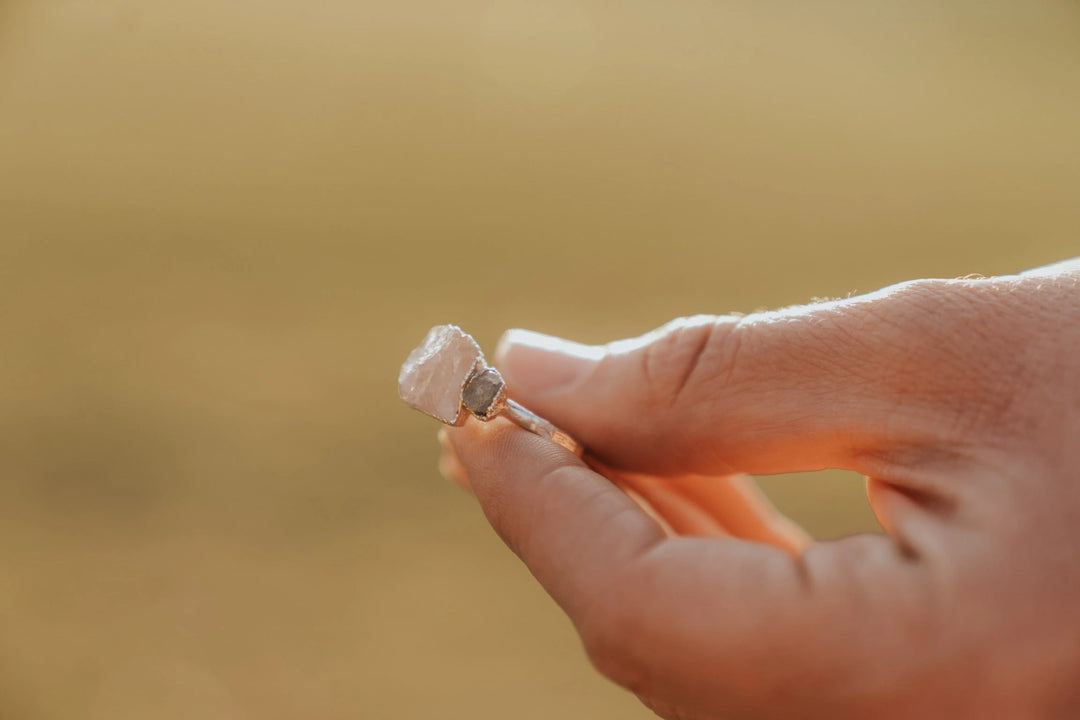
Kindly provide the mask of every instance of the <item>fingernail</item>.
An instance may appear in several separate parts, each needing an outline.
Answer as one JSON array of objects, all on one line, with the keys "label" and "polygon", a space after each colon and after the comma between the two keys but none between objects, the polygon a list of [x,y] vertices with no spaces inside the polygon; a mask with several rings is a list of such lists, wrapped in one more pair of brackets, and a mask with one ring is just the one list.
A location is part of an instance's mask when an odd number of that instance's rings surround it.
[{"label": "fingernail", "polygon": [[549,391],[571,385],[583,376],[603,355],[603,349],[523,329],[511,329],[504,333],[496,347],[495,360],[511,388],[527,392]]}]

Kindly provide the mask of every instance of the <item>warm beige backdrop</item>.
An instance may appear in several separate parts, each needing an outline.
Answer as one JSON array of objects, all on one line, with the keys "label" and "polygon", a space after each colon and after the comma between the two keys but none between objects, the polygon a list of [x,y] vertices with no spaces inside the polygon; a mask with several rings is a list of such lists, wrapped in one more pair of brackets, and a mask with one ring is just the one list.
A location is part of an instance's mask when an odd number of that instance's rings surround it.
[{"label": "warm beige backdrop", "polygon": [[[157,718],[645,718],[649,714],[591,672],[566,621],[489,531],[469,498],[437,477],[434,423],[401,407],[395,396],[396,367],[429,325],[453,320],[491,347],[503,327],[519,324],[594,342],[638,333],[681,313],[751,309],[861,291],[914,276],[1004,272],[1076,254],[1080,216],[1080,8],[1052,0],[776,3],[526,0],[284,2],[280,0],[0,0],[0,717],[22,720]],[[768,480],[776,500],[821,536],[873,528],[858,478],[833,473]]]}]

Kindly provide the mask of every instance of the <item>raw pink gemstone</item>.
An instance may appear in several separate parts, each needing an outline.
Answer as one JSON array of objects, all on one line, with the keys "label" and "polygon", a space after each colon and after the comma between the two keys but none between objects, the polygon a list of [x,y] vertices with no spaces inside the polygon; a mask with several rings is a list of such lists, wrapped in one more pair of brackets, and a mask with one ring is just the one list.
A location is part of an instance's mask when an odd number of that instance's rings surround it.
[{"label": "raw pink gemstone", "polygon": [[472,337],[455,325],[442,325],[431,328],[423,342],[409,354],[399,373],[399,396],[410,406],[449,424],[457,424],[462,412],[462,394],[466,382],[477,369],[485,365],[482,350]]}]

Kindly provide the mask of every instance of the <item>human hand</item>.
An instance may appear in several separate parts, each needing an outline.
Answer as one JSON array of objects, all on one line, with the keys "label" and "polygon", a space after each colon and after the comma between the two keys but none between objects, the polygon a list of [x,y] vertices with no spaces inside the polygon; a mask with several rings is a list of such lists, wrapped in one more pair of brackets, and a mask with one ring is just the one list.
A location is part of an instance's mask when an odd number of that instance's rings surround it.
[{"label": "human hand", "polygon": [[[516,399],[568,431],[591,450],[594,468],[561,448],[502,420],[445,429],[443,468],[471,486],[491,523],[573,621],[595,666],[666,718],[792,717],[1076,717],[1080,705],[1080,260],[1011,277],[914,281],[855,298],[739,317],[698,317],[679,320],[637,339],[593,348],[517,331],[507,335],[496,360]],[[767,504],[742,474],[801,471],[845,467],[866,475],[869,501],[887,533],[814,543]],[[629,490],[651,508],[647,513],[615,485]]]}]

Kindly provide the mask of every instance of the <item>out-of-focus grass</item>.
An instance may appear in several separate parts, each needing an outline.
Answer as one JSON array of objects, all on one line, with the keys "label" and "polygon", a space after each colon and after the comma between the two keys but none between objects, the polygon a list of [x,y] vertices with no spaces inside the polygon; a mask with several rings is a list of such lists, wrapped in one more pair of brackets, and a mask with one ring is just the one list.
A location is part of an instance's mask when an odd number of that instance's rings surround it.
[{"label": "out-of-focus grass", "polygon": [[[488,530],[469,499],[436,476],[434,424],[400,406],[395,394],[396,367],[431,323],[457,321],[491,347],[502,328],[518,324],[593,342],[637,333],[682,313],[745,310],[861,291],[914,276],[1004,272],[1074,254],[1080,218],[1080,58],[1077,8],[1052,2],[740,5],[565,2],[368,3],[200,2],[89,3],[68,1],[0,6],[0,688],[0,716],[21,718],[648,717],[629,698],[592,675],[565,620]],[[874,528],[858,478],[831,472],[765,480],[777,502],[822,537]]]}]

